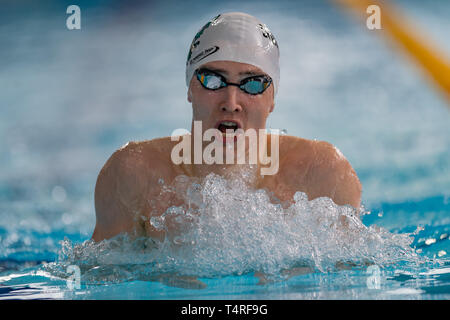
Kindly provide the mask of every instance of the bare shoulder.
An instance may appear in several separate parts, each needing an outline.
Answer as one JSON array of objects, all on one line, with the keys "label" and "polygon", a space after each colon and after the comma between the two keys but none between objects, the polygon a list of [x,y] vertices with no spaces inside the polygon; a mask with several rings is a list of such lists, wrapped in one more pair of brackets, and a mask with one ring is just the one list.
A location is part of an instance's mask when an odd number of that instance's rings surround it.
[{"label": "bare shoulder", "polygon": [[285,175],[289,176],[297,180],[305,176],[308,172],[316,152],[315,141],[293,136],[280,136],[280,150],[279,154],[280,160],[280,167]]},{"label": "bare shoulder", "polygon": [[335,146],[328,142],[322,141],[315,141],[315,159],[312,168],[312,174],[317,182],[317,192],[326,194],[328,197],[332,198],[335,203],[339,205],[344,205],[348,204],[356,208],[359,208],[361,200],[362,186],[356,173],[350,163],[339,149]]},{"label": "bare shoulder", "polygon": [[166,175],[165,173],[170,172],[170,154],[171,142],[169,137],[137,142],[129,142],[114,152],[105,164],[99,175],[99,179],[104,176],[113,175],[118,181],[123,183],[132,182],[130,179],[138,179],[134,182],[139,182],[139,180],[152,180]]},{"label": "bare shoulder", "polygon": [[279,144],[280,148],[279,156],[280,158],[280,165],[284,168],[289,170],[293,169],[292,166],[297,168],[307,166],[310,159],[314,153],[314,145],[313,141],[293,136],[280,136]]},{"label": "bare shoulder", "polygon": [[289,136],[284,136],[280,141],[280,161],[283,166],[285,171],[289,171],[289,179],[295,179],[301,182],[307,192],[310,199],[327,196],[332,199],[336,204],[340,205],[349,204],[359,209],[361,196],[361,185],[356,173],[349,162],[338,148],[326,141],[311,140]]},{"label": "bare shoulder", "polygon": [[114,236],[122,232],[131,232],[135,228],[134,221],[135,216],[146,210],[146,201],[154,186],[158,184],[158,180],[170,173],[170,165],[168,166],[166,153],[168,138],[163,138],[139,142],[130,142],[113,153],[101,170],[98,176],[95,189],[96,226],[92,237],[96,241]]},{"label": "bare shoulder", "polygon": [[105,179],[109,178],[110,182],[121,183],[131,183],[130,179],[141,179],[148,178],[149,170],[150,168],[158,165],[162,157],[160,150],[158,150],[158,144],[151,140],[150,141],[134,142],[129,142],[115,151],[107,161],[101,170],[98,177],[97,185]]}]

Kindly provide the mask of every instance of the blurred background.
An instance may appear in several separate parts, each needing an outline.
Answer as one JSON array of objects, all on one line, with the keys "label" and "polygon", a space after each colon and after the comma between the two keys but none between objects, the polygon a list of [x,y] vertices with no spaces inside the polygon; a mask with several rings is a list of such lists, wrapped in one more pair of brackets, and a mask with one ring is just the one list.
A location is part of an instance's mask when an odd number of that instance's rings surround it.
[{"label": "blurred background", "polygon": [[[67,235],[73,242],[89,239],[95,226],[94,188],[98,173],[111,154],[125,143],[170,135],[177,128],[190,128],[191,108],[186,98],[185,62],[192,37],[206,22],[221,12],[242,11],[256,16],[271,29],[279,44],[281,55],[281,81],[274,111],[269,119],[268,127],[287,130],[288,135],[328,141],[340,149],[355,169],[363,185],[362,203],[368,211],[410,202],[411,220],[418,205],[434,203],[437,211],[449,210],[450,182],[450,110],[444,97],[410,61],[388,46],[377,30],[369,30],[333,2],[325,0],[297,1],[206,1],[30,1],[0,1],[0,259],[9,265],[23,261],[52,260],[59,246],[58,241]],[[397,0],[392,2],[450,57],[450,1]],[[66,29],[67,6],[77,4],[81,10],[81,30]]]}]

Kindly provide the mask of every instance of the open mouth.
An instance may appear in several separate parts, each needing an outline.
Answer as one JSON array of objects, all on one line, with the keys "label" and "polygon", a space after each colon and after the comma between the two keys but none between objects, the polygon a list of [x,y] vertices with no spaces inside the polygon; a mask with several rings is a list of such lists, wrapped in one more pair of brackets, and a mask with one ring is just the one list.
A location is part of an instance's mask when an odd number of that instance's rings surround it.
[{"label": "open mouth", "polygon": [[[240,128],[240,126],[238,122],[230,120],[226,120],[218,123],[217,128],[220,131],[225,134],[225,133],[230,133],[231,131],[233,134],[236,130]],[[228,129],[228,132],[227,131]]]},{"label": "open mouth", "polygon": [[217,129],[221,132],[224,144],[225,143],[229,143],[237,141],[237,136],[239,135],[239,131],[237,131],[237,130],[242,128],[241,124],[237,121],[231,120],[221,120],[223,121],[219,121],[216,125],[216,129]]}]

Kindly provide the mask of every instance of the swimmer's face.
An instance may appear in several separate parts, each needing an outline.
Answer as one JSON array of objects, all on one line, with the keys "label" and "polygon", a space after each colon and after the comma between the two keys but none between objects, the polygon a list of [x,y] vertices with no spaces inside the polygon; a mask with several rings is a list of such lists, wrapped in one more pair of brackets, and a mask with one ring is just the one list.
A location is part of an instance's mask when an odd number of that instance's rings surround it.
[{"label": "swimmer's face", "polygon": [[[245,131],[251,128],[256,130],[261,129],[265,129],[267,118],[274,108],[274,88],[272,83],[262,94],[254,95],[248,94],[236,86],[229,86],[216,90],[208,90],[202,86],[195,75],[191,80],[188,92],[188,101],[192,103],[193,113],[193,121],[202,121],[202,133],[209,128],[214,128],[218,129],[218,122],[225,120],[232,120],[239,123],[239,127]],[[242,80],[251,76],[266,75],[261,69],[249,64],[227,61],[213,61],[201,66],[215,72],[225,77],[227,82],[238,83]]]}]

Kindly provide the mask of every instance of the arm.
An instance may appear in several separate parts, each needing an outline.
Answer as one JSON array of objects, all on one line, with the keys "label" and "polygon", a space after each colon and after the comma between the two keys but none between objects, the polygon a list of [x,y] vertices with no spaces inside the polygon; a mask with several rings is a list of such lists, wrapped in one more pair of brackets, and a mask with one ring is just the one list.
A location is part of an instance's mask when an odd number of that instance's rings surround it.
[{"label": "arm", "polygon": [[145,208],[145,195],[148,188],[148,179],[146,179],[146,165],[143,156],[137,151],[137,143],[130,143],[113,154],[103,167],[98,176],[95,191],[96,226],[92,238],[95,241],[100,241],[117,235],[123,232],[132,233],[136,228],[135,219],[136,215],[141,213]]},{"label": "arm", "polygon": [[338,205],[344,205],[348,204],[357,209],[360,208],[362,188],[361,184],[354,170],[348,161],[337,148],[327,142],[317,142],[316,148],[316,156],[312,165],[310,179],[312,178],[314,187],[311,192],[311,200],[315,198],[325,196],[330,198]]}]

